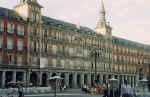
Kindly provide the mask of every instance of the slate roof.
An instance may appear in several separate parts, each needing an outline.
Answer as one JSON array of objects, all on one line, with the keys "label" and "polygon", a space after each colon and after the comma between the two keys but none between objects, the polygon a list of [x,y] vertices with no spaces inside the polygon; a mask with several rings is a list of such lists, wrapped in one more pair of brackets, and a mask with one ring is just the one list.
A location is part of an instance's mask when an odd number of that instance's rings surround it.
[{"label": "slate roof", "polygon": [[37,2],[33,2],[29,0],[27,2],[27,3],[32,5],[37,6],[41,8],[43,7]]},{"label": "slate roof", "polygon": [[12,10],[10,9],[0,7],[0,18],[4,18],[14,20],[14,21],[27,22],[25,21]]},{"label": "slate roof", "polygon": [[48,24],[58,27],[68,30],[74,31],[77,32],[90,34],[95,33],[93,30],[87,27],[80,26],[80,29],[77,29],[77,25],[70,23],[59,20],[44,16],[42,16],[42,20],[44,24]]},{"label": "slate roof", "polygon": [[[89,28],[81,26],[81,28],[79,29],[77,29],[75,24],[73,24],[59,20],[54,19],[49,17],[43,16],[42,15],[42,20],[44,24],[49,24],[57,27],[61,27],[61,28],[70,30],[75,31],[82,33],[89,34],[96,34],[96,32]],[[147,50],[150,50],[150,45],[147,45],[139,43],[129,40],[114,36],[112,36],[112,40],[114,44],[115,43],[122,45],[130,46],[134,48],[139,48]]]},{"label": "slate roof", "polygon": [[113,43],[116,43],[121,45],[130,46],[135,48],[139,48],[147,50],[150,50],[150,45],[147,45],[143,44],[133,41],[125,39],[119,37],[113,36],[112,39]]},{"label": "slate roof", "polygon": [[[91,29],[90,28],[81,26],[80,29],[77,29],[76,25],[74,24],[73,24],[59,20],[54,19],[49,17],[43,16],[42,17],[43,24],[49,24],[54,26],[59,27],[64,29],[73,31],[85,34],[96,34],[96,32]],[[146,50],[150,50],[150,45],[147,45],[139,43],[125,39],[118,37],[114,36],[112,37],[113,43],[117,43],[121,45],[131,46],[131,47],[144,49]],[[25,22],[27,21],[24,21],[21,17],[17,16],[15,12],[13,10],[5,8],[0,7],[0,18],[4,18],[11,19],[15,21]],[[103,36],[101,35],[97,35],[101,37]],[[18,19],[19,18],[21,19]]]}]

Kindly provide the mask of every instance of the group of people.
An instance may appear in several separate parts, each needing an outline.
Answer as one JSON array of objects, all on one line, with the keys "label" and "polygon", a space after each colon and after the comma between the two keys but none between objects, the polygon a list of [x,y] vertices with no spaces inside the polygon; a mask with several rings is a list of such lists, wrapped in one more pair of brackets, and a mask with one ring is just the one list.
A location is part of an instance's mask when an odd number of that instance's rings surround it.
[{"label": "group of people", "polygon": [[135,93],[134,88],[133,88],[129,85],[127,80],[125,80],[124,83],[119,85],[119,84],[115,86],[112,86],[108,83],[102,83],[104,84],[97,83],[93,85],[93,87],[87,85],[83,85],[82,90],[83,91],[87,94],[96,94],[103,95],[103,97],[136,97]]}]

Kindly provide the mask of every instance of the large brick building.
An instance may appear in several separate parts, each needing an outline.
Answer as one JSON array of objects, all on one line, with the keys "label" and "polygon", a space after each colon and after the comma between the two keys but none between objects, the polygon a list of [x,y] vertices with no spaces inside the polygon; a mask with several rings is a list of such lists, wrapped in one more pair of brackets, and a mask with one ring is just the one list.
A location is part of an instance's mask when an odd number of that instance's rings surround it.
[{"label": "large brick building", "polygon": [[[15,81],[18,77],[18,72],[23,71],[21,79],[17,79],[24,81],[28,86],[30,82],[34,86],[47,86],[48,82],[46,79],[51,76],[59,75],[65,79],[61,82],[71,87],[79,87],[85,84],[93,85],[95,79],[101,82],[106,82],[110,78],[115,77],[122,83],[126,78],[133,87],[136,84],[138,80],[143,78],[147,78],[149,70],[148,67],[150,63],[150,46],[113,36],[112,35],[112,29],[110,25],[106,23],[105,10],[103,2],[101,2],[100,18],[97,24],[95,29],[92,29],[85,27],[77,25],[54,19],[41,15],[41,10],[42,6],[38,2],[37,0],[20,0],[20,3],[12,10],[0,8],[5,13],[0,14],[2,22],[5,21],[5,25],[0,27],[6,29],[1,34],[3,38],[4,36],[3,42],[7,42],[4,39],[7,39],[8,43],[4,43],[2,48],[2,64],[0,69],[1,73],[0,79],[2,79],[1,86],[5,86],[7,76],[7,72],[14,71],[13,75],[8,74],[10,77],[9,81],[11,80]],[[15,29],[13,34],[9,34],[6,30],[7,25],[6,21],[12,21],[14,24],[14,29]],[[10,68],[5,68],[6,61],[7,61],[13,57],[10,55],[7,60],[3,58],[9,53],[13,52],[14,56],[14,64],[6,65]],[[26,50],[20,51],[17,50],[17,39],[24,39],[24,49]],[[18,67],[17,60],[18,54],[25,54],[22,56],[26,56],[22,59],[26,63]],[[24,33],[22,37],[16,34],[14,34],[18,32],[17,25],[24,25]],[[8,50],[6,44],[14,45],[14,50]],[[13,44],[11,39],[5,37],[5,36],[15,38]],[[8,14],[8,11],[14,14]]]},{"label": "large brick building", "polygon": [[13,13],[12,10],[7,9],[3,8],[0,8],[0,65],[0,73],[1,77],[0,78],[1,79],[0,81],[1,85],[0,83],[1,88],[3,86],[4,88],[5,83],[10,82],[8,81],[24,80],[23,75],[25,74],[24,72],[24,68],[27,68],[27,37],[26,39],[27,33],[27,23],[23,20],[19,19],[22,18],[18,16]]}]

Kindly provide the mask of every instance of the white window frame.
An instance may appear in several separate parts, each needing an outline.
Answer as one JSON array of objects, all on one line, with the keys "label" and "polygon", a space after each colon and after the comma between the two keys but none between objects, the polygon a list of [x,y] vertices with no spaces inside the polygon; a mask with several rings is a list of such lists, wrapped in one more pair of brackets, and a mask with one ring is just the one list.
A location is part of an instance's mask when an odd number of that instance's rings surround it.
[{"label": "white window frame", "polygon": [[0,64],[2,64],[3,56],[2,58],[2,53],[0,53]]},{"label": "white window frame", "polygon": [[4,32],[4,22],[2,21],[0,21],[0,32]]},{"label": "white window frame", "polygon": [[[17,49],[20,51],[22,51],[24,47],[24,41],[20,39],[18,40],[17,41]],[[20,43],[19,44],[19,42],[20,42]]]},{"label": "white window frame", "polygon": [[17,28],[17,34],[23,36],[25,31],[24,25],[18,25]]},{"label": "white window frame", "polygon": [[7,32],[11,34],[15,33],[14,32],[14,24],[12,23],[8,23],[7,26]]},{"label": "white window frame", "polygon": [[12,38],[8,38],[7,41],[7,49],[13,49],[14,47],[13,48],[14,44],[14,39]]},{"label": "white window frame", "polygon": [[57,60],[56,59],[52,59],[52,65],[53,63],[52,67],[56,67],[57,65]]},{"label": "white window frame", "polygon": [[17,56],[17,65],[19,65],[19,66],[23,64],[23,56]]},{"label": "white window frame", "polygon": [[0,48],[4,47],[3,46],[3,39],[4,38],[0,37]]},{"label": "white window frame", "polygon": [[7,54],[7,55],[8,60],[7,58],[8,62],[9,65],[14,64],[14,55],[12,54]]}]

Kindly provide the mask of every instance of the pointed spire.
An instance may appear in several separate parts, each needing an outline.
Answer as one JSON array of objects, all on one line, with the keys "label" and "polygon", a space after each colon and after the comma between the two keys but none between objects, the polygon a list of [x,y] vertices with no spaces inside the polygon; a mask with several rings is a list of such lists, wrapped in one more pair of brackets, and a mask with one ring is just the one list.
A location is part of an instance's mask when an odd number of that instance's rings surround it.
[{"label": "pointed spire", "polygon": [[105,13],[105,9],[103,0],[101,0],[100,15],[99,20],[97,26],[96,24],[96,29],[101,27],[105,25],[106,24]]}]

